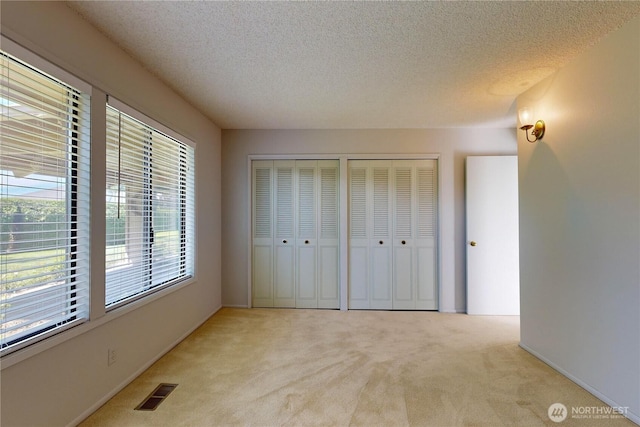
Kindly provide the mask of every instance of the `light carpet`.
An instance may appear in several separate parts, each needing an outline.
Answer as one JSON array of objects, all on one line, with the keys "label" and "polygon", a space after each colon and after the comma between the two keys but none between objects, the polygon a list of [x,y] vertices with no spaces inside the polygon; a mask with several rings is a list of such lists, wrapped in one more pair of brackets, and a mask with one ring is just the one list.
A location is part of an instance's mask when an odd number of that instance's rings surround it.
[{"label": "light carpet", "polygon": [[[81,426],[360,426],[636,426],[625,418],[572,418],[571,407],[605,407],[604,403],[519,347],[519,317],[475,316],[429,312],[354,311],[274,309],[238,309],[224,308],[87,419]],[[154,412],[134,411],[135,407],[161,382],[180,384]],[[569,417],[561,423],[552,422],[548,415],[548,407],[557,401],[568,407]]]}]

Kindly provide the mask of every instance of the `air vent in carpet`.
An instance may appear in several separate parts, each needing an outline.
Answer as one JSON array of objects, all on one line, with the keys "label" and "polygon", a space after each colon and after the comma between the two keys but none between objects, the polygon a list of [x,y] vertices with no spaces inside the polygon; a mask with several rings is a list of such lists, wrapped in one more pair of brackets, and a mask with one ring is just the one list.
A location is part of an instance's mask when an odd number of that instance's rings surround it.
[{"label": "air vent in carpet", "polygon": [[174,384],[162,383],[146,398],[134,409],[139,410],[152,411],[156,409],[159,405],[179,384]]}]

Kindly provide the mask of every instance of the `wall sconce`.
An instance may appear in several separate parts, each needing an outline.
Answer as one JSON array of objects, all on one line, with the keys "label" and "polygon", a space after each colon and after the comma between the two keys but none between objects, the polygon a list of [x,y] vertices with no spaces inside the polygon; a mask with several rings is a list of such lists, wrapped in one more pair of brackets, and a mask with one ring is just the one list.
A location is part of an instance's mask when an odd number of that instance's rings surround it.
[{"label": "wall sconce", "polygon": [[[525,131],[526,136],[527,140],[531,143],[535,142],[543,137],[545,132],[545,124],[543,120],[539,120],[535,122],[535,125],[530,124],[532,115],[530,109],[525,107],[519,110],[518,114],[521,126],[520,129]],[[533,140],[529,139],[528,130],[533,128],[531,134],[534,138]]]}]

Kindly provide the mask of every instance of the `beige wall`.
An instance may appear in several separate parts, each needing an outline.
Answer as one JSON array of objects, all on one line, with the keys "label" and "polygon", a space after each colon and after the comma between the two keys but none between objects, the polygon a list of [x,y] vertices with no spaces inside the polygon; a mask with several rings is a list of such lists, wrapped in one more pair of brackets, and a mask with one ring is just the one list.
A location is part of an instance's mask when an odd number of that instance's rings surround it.
[{"label": "beige wall", "polygon": [[[1,426],[60,426],[79,421],[94,410],[110,395],[126,384],[142,369],[166,351],[221,306],[220,228],[221,170],[220,131],[217,127],[62,3],[40,2],[3,2],[1,6],[1,29],[3,34],[98,88],[93,99],[96,103],[105,101],[104,93],[108,93],[196,142],[197,230],[197,281],[123,314],[111,313],[63,333],[49,340],[3,358],[1,377]],[[107,348],[117,349],[117,363],[107,367]],[[100,298],[94,298],[93,305],[101,306]],[[92,271],[93,277],[99,277],[101,272]],[[100,220],[93,217],[94,226]],[[99,134],[100,130],[94,127],[93,132]]]},{"label": "beige wall", "polygon": [[[640,18],[635,18],[621,29],[611,34],[568,65],[518,98],[518,106],[528,105],[534,109],[534,119],[543,118],[548,131],[541,142],[529,144],[520,131],[518,138],[520,211],[521,321],[521,344],[613,406],[629,406],[630,417],[640,424],[640,63]],[[562,396],[549,396],[549,402],[561,401]]]},{"label": "beige wall", "polygon": [[515,129],[442,129],[420,130],[226,130],[222,131],[223,183],[222,205],[223,209],[223,282],[222,293],[224,306],[246,306],[248,302],[248,290],[249,186],[247,168],[249,154],[285,155],[299,154],[439,154],[442,241],[441,268],[442,285],[440,298],[442,311],[466,311],[465,273],[464,168],[464,162],[467,155],[484,155],[516,154]]}]

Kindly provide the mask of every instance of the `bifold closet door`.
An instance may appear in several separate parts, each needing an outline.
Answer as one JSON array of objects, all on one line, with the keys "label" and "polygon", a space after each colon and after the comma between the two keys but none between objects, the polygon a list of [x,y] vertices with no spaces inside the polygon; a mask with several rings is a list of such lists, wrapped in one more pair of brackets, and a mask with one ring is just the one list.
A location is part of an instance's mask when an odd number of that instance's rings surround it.
[{"label": "bifold closet door", "polygon": [[273,161],[252,161],[252,271],[252,302],[255,307],[273,307],[274,303],[273,290],[273,266],[274,260],[273,251],[274,230],[273,218],[274,178]]},{"label": "bifold closet door", "polygon": [[349,160],[349,199],[350,203],[349,275],[349,309],[392,309],[391,226],[391,162],[378,161],[374,164],[370,161]]},{"label": "bifold closet door", "polygon": [[405,162],[397,162],[393,169],[394,181],[393,244],[393,272],[394,276],[393,285],[393,309],[415,309],[415,297],[414,293],[415,279],[415,231],[413,221],[415,214],[414,203],[415,199],[414,176],[412,164]]},{"label": "bifold closet door", "polygon": [[436,160],[399,160],[395,161],[373,160],[355,160],[349,162],[349,292],[349,309],[437,309],[436,252],[436,219],[437,209]]},{"label": "bifold closet door", "polygon": [[295,308],[313,308],[317,307],[317,223],[316,219],[317,207],[317,161],[296,161],[296,171],[298,179],[297,184],[297,238],[296,242],[297,256],[297,294]]},{"label": "bifold closet door", "polygon": [[339,239],[339,160],[319,160],[318,165],[318,219],[317,226],[319,231],[317,238],[318,263],[317,284],[318,293],[317,298],[317,308],[339,308],[339,276],[340,262]]},{"label": "bifold closet door", "polygon": [[416,237],[415,243],[416,259],[416,280],[415,309],[438,310],[438,280],[437,265],[438,261],[437,238],[438,205],[437,178],[437,162],[433,160],[420,162],[415,168],[416,184],[416,203],[415,208],[417,216],[415,223]]},{"label": "bifold closet door", "polygon": [[339,295],[338,280],[339,276],[338,225],[338,174],[339,170],[337,161],[317,161],[304,160],[296,161],[297,181],[297,279],[296,308],[339,308]]},{"label": "bifold closet door", "polygon": [[253,211],[252,280],[253,306],[260,307],[339,308],[338,196],[339,180],[339,161],[291,160],[277,161],[253,161]]},{"label": "bifold closet door", "polygon": [[295,242],[294,221],[295,215],[294,200],[294,189],[295,161],[273,161],[274,181],[274,206],[275,238],[273,242],[274,254],[274,279],[273,286],[274,292],[273,307],[293,307],[296,301],[295,292]]}]

